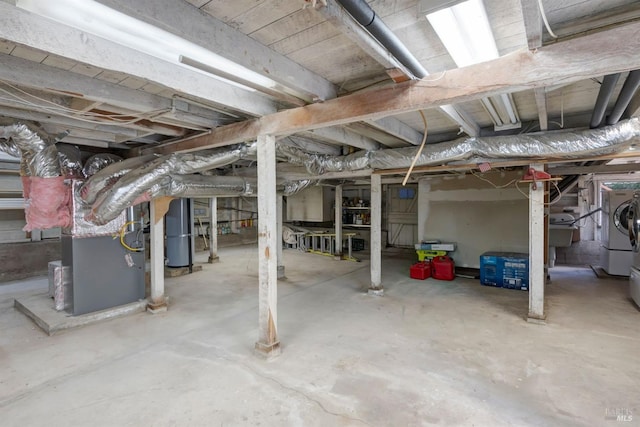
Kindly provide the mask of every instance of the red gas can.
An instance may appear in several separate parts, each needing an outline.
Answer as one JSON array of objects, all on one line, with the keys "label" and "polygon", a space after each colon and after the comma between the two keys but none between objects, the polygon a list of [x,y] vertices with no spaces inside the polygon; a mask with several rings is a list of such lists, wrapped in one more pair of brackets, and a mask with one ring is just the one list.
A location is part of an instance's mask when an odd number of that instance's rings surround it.
[{"label": "red gas can", "polygon": [[450,257],[446,256],[437,256],[432,259],[431,263],[432,267],[432,277],[436,279],[443,280],[453,280],[455,277],[455,266],[454,262]]},{"label": "red gas can", "polygon": [[431,276],[432,267],[430,261],[423,261],[412,265],[410,268],[410,277],[414,279],[424,280]]}]

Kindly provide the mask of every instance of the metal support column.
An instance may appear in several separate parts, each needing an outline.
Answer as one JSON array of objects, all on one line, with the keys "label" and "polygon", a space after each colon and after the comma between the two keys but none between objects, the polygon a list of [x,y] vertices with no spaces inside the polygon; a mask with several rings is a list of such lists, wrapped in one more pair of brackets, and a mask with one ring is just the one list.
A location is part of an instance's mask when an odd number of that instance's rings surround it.
[{"label": "metal support column", "polygon": [[374,173],[371,177],[371,222],[370,227],[371,249],[370,260],[371,276],[371,284],[368,291],[370,295],[382,296],[384,291],[381,280],[381,259],[382,241],[381,234],[382,206],[382,194],[381,175]]},{"label": "metal support column", "polygon": [[258,256],[259,276],[259,309],[258,340],[255,345],[256,354],[267,357],[277,356],[280,352],[280,344],[277,333],[277,246],[278,242],[277,229],[276,162],[275,153],[275,137],[268,135],[260,135],[257,140],[258,198],[258,240],[259,252]]}]

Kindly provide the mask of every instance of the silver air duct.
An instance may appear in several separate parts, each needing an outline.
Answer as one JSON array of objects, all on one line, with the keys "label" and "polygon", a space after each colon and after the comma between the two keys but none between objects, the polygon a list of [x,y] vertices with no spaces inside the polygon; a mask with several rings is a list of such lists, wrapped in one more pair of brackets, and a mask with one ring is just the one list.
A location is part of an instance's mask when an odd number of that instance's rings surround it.
[{"label": "silver air duct", "polygon": [[[209,197],[220,196],[247,196],[254,195],[257,191],[257,179],[244,177],[226,176],[184,175],[176,175],[170,177],[155,185],[148,192],[149,199],[164,196],[187,198]],[[287,181],[277,185],[276,191],[287,196],[294,194],[309,186],[312,180],[302,180],[298,181]]]},{"label": "silver air duct", "polygon": [[163,179],[180,175],[186,175],[200,172],[230,164],[245,157],[256,153],[256,142],[249,144],[239,144],[229,147],[205,150],[193,153],[175,153],[161,157],[153,161],[131,171],[118,180],[116,184],[99,195],[93,205],[88,219],[97,224],[104,224],[116,217],[127,207],[148,199],[145,193],[155,185],[162,184]]},{"label": "silver air duct", "polygon": [[46,143],[38,134],[30,129],[24,124],[16,124],[8,126],[0,127],[0,138],[8,140],[7,142],[0,145],[0,150],[17,157],[21,157],[21,175],[47,178],[60,176],[60,165],[58,159],[58,152],[55,144]]},{"label": "silver air duct", "polygon": [[151,162],[160,156],[156,154],[152,154],[139,157],[130,158],[116,163],[111,164],[97,172],[87,179],[82,186],[81,193],[82,200],[88,204],[93,204],[99,193],[115,184],[120,178],[128,173],[132,170]]},{"label": "silver air duct", "polygon": [[[594,130],[576,131],[564,131],[540,134],[461,139],[425,146],[415,166],[441,165],[456,161],[478,158],[491,159],[536,159],[549,158],[568,159],[610,154],[618,152],[628,147],[636,137],[640,137],[640,118],[635,118],[606,127]],[[371,152],[361,151],[345,156],[330,156],[309,154],[293,147],[278,146],[278,153],[293,163],[305,166],[308,172],[313,175],[320,175],[326,172],[335,172],[366,169],[384,169],[409,167],[417,152],[417,147],[380,150]]]}]

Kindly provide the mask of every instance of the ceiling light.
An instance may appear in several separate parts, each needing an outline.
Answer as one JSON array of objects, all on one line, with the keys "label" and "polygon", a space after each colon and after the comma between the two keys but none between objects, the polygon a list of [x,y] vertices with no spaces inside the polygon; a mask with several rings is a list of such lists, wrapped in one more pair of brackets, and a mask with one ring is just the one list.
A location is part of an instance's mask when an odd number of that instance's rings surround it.
[{"label": "ceiling light", "polygon": [[428,14],[427,18],[457,65],[462,67],[498,58],[498,52],[488,19],[481,0],[468,0],[453,6]]},{"label": "ceiling light", "polygon": [[303,95],[295,93],[271,79],[235,63],[205,48],[164,30],[112,9],[92,0],[16,0],[16,5],[25,10],[108,40],[168,62],[182,66],[180,58],[187,57],[207,67],[188,67],[244,89],[254,91],[263,88],[273,91],[282,91],[304,99]]},{"label": "ceiling light", "polygon": [[[491,27],[482,0],[467,0],[427,14],[426,17],[454,61],[459,68],[496,59],[499,55]],[[522,125],[521,124],[510,94],[504,94],[500,96],[482,100],[482,104],[490,115],[497,131]],[[423,0],[420,7],[426,7],[425,3],[431,3],[433,0]],[[499,103],[503,103],[504,111],[500,108],[494,108]],[[448,3],[444,0],[435,0],[435,3]],[[499,116],[500,111],[505,117]]]}]

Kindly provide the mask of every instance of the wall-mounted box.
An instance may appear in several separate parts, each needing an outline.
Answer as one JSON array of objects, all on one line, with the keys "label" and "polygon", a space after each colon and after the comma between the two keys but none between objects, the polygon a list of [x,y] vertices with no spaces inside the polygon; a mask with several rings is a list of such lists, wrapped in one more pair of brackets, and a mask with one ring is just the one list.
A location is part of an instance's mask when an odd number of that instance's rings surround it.
[{"label": "wall-mounted box", "polygon": [[305,189],[298,193],[287,197],[286,220],[291,221],[320,222],[330,222],[334,220],[333,206],[335,197],[335,193],[331,187],[314,186]]}]

